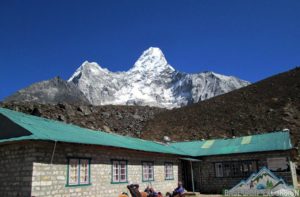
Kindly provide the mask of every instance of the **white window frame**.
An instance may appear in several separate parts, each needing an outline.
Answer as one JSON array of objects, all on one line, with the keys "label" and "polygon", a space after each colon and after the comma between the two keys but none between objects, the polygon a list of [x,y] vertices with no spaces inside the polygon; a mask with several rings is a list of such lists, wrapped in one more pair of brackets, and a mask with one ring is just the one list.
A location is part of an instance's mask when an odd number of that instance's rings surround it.
[{"label": "white window frame", "polygon": [[165,180],[174,180],[174,174],[173,163],[171,162],[165,162]]},{"label": "white window frame", "polygon": [[154,181],[154,162],[152,161],[142,161],[142,181],[145,182]]},{"label": "white window frame", "polygon": [[[75,186],[86,185],[90,185],[91,183],[91,174],[90,167],[91,159],[89,158],[68,158],[68,163],[67,182],[66,186]],[[71,181],[72,179],[71,177],[74,172],[72,166],[74,163],[76,172],[75,173],[76,178],[75,179],[72,183]],[[83,166],[81,165],[84,163],[86,164],[84,172],[82,170]],[[85,175],[83,178],[81,173],[85,173]],[[85,181],[82,181],[82,179],[85,179]]]},{"label": "white window frame", "polygon": [[[125,160],[112,160],[112,183],[126,183],[128,182],[127,165],[127,161]],[[123,177],[125,178],[122,178]]]}]

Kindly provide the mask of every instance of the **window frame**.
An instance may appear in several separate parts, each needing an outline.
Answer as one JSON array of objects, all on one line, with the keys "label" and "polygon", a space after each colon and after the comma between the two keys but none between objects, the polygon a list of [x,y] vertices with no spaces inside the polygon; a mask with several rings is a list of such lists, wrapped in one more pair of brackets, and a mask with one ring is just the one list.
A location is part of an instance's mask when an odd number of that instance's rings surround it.
[{"label": "window frame", "polygon": [[[142,164],[142,182],[150,182],[155,181],[154,176],[155,175],[154,170],[154,161],[143,161],[141,162]],[[148,179],[145,179],[144,172],[144,164],[151,164],[152,166],[152,179],[149,179],[149,176]]]},{"label": "window frame", "polygon": [[[127,160],[117,159],[112,159],[111,162],[111,184],[121,184],[128,183],[128,162]],[[118,167],[119,165],[118,170],[119,171],[118,176],[120,177],[120,173],[121,173],[120,167],[120,163],[123,162],[125,162],[125,179],[126,177],[125,181],[121,181],[121,180],[119,177],[119,181],[114,180],[114,162],[118,162]]]},{"label": "window frame", "polygon": [[[173,162],[165,162],[164,165],[164,170],[165,180],[174,180],[174,166]],[[171,165],[172,169],[172,177],[170,178],[167,177],[167,165]]]},{"label": "window frame", "polygon": [[[222,162],[215,162],[214,165],[214,170],[215,174],[214,172],[216,178],[220,178],[224,177],[223,164]],[[216,170],[217,164],[219,168],[220,166],[221,172],[218,172],[220,174],[217,174],[217,169]]]},{"label": "window frame", "polygon": [[[223,161],[213,162],[214,173],[214,177],[217,178],[241,178],[249,176],[254,172],[249,171],[249,164],[254,162],[256,167],[255,171],[257,172],[259,170],[258,161],[259,160],[239,160],[237,161]],[[242,173],[235,175],[231,175],[233,174],[233,170],[232,168],[234,164],[238,164],[239,165],[237,166],[242,168]],[[217,176],[216,168],[216,164],[221,164],[222,166],[222,176]],[[225,169],[225,165],[228,165],[229,167],[229,175],[226,175]],[[248,171],[249,172],[245,173],[244,168],[244,164],[246,163],[248,167]]]},{"label": "window frame", "polygon": [[[267,165],[268,169],[272,172],[278,173],[283,172],[290,172],[290,167],[291,169],[289,162],[289,158],[285,156],[274,156],[272,157],[267,157]],[[285,170],[274,170],[270,168],[269,160],[276,159],[278,159],[281,158],[283,159],[284,157],[287,167]]]},{"label": "window frame", "polygon": [[[86,186],[92,185],[91,180],[91,158],[81,157],[67,157],[67,182],[65,186],[67,187],[71,187]],[[78,176],[77,184],[70,184],[70,161],[73,160],[77,160],[77,178]],[[81,167],[81,160],[87,160],[88,162],[88,182],[84,183],[81,183],[80,177]]]}]

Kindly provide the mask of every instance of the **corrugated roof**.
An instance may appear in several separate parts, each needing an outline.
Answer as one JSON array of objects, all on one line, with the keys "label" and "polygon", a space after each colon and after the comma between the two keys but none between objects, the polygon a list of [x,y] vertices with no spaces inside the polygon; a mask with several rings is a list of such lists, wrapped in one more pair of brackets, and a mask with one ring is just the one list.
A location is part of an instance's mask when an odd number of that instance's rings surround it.
[{"label": "corrugated roof", "polygon": [[0,143],[3,142],[27,140],[47,140],[64,142],[97,145],[116,147],[143,151],[190,156],[202,156],[226,154],[240,153],[282,150],[287,150],[292,148],[290,137],[288,132],[278,132],[227,139],[218,139],[202,141],[181,142],[165,145],[151,141],[114,134],[82,128],[74,125],[38,117],[14,111],[8,109],[0,108],[0,113],[16,124],[30,132],[29,134],[20,135],[19,137],[14,137],[2,139],[0,137]]},{"label": "corrugated roof", "polygon": [[161,144],[151,141],[144,140],[136,138],[128,137],[115,134],[108,133],[100,131],[95,131],[88,129],[83,128],[70,124],[66,124],[62,122],[51,120],[30,115],[2,108],[0,108],[0,113],[15,123],[19,125],[24,128],[32,134],[8,139],[0,139],[0,142],[27,140],[47,140],[64,142],[75,143],[98,145],[116,147],[138,150],[142,151],[185,155],[185,153],[170,146]]},{"label": "corrugated roof", "polygon": [[[201,156],[218,155],[239,153],[256,152],[268,151],[281,150],[288,150],[292,148],[292,144],[291,144],[289,132],[279,131],[281,132],[275,132],[242,137],[223,139],[208,140],[206,141],[197,141],[183,142],[173,143],[172,146],[180,151],[186,152],[191,156]],[[209,140],[210,142],[208,145]]]}]

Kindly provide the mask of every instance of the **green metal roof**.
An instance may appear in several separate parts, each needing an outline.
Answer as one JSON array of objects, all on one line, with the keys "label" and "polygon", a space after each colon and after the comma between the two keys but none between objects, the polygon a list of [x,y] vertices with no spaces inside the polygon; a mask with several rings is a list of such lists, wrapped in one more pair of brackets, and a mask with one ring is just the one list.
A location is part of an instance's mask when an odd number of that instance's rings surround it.
[{"label": "green metal roof", "polygon": [[183,142],[173,143],[172,146],[180,151],[186,152],[191,156],[201,156],[218,155],[239,153],[256,152],[268,151],[281,150],[288,150],[292,148],[292,144],[291,144],[289,132],[279,131],[280,132],[275,132],[242,137],[223,139],[208,140],[202,141],[197,141]]},{"label": "green metal roof", "polygon": [[[15,123],[19,125],[24,128],[32,134],[28,135],[6,139],[0,139],[0,142],[27,140],[47,140],[64,142],[75,143],[98,145],[116,147],[138,150],[142,151],[185,155],[185,153],[170,146],[161,144],[155,142],[129,137],[104,132],[100,131],[95,131],[88,129],[83,128],[70,124],[66,124],[62,122],[51,120],[30,115],[2,108],[0,108],[0,113]],[[1,133],[6,131],[0,131]]]},{"label": "green metal roof", "polygon": [[[88,129],[79,127],[74,125],[38,117],[14,111],[8,109],[0,108],[0,114],[7,118],[15,124],[19,125],[20,127],[14,127],[12,131],[9,126],[1,125],[5,123],[0,121],[0,128],[4,129],[0,131],[0,143],[3,142],[29,140],[47,140],[64,142],[96,145],[116,147],[143,151],[190,156],[202,156],[226,154],[253,152],[280,150],[287,150],[292,148],[290,137],[288,132],[277,132],[236,138],[199,141],[183,142],[173,143],[166,145],[155,142],[99,131],[95,131]],[[27,131],[19,131],[24,129]]]}]

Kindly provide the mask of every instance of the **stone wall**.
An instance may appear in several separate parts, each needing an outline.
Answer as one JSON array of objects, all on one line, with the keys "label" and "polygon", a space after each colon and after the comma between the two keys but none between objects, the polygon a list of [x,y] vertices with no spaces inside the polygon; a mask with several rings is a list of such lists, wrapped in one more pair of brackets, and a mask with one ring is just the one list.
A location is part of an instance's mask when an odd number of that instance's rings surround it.
[{"label": "stone wall", "polygon": [[[51,164],[52,154],[55,142],[30,141],[4,145],[0,145],[0,196],[10,197],[11,196],[20,196],[25,197],[33,196],[37,197],[42,196],[65,197],[70,196],[92,196],[111,197],[117,196],[122,192],[128,192],[126,186],[128,183],[115,184],[111,183],[111,159],[128,160],[128,182],[139,183],[142,190],[150,183],[142,181],[142,161],[154,161],[154,180],[151,184],[156,190],[165,193],[173,190],[176,186],[178,181],[183,178],[181,173],[183,165],[177,158],[171,155],[149,153],[138,151],[133,151],[122,149],[88,145],[61,143],[57,143],[55,153]],[[200,162],[193,162],[195,179],[195,188],[203,193],[221,193],[223,189],[231,188],[243,179],[248,177],[232,178],[217,178],[215,175],[214,162],[250,160],[257,160],[259,168],[267,165],[267,158],[272,157],[289,156],[288,152],[263,152],[265,153],[245,154],[239,154],[223,156],[218,156],[202,157]],[[91,185],[85,186],[67,187],[67,157],[82,157],[91,158]],[[174,180],[165,180],[164,173],[164,162],[173,162]],[[292,184],[291,172],[274,173],[283,178],[287,183]]]},{"label": "stone wall", "polygon": [[[173,156],[161,154],[148,153],[136,151],[131,151],[122,149],[85,145],[78,145],[63,143],[57,143],[53,161],[54,163],[50,164],[52,152],[54,147],[54,142],[39,142],[35,144],[35,160],[33,163],[32,190],[32,196],[51,196],[55,197],[74,196],[87,196],[91,197],[95,196],[108,197],[118,196],[122,192],[128,192],[126,187],[128,183],[115,184],[111,183],[111,159],[120,159],[128,161],[128,182],[137,183],[140,185],[140,189],[144,189],[151,182],[142,182],[142,161],[154,161],[154,181],[151,183],[155,190],[163,192],[171,191],[176,187],[178,180],[178,160]],[[91,158],[91,185],[87,186],[66,187],[67,179],[67,157],[84,157]],[[173,162],[174,176],[174,180],[165,180],[164,173],[164,162]]]},{"label": "stone wall", "polygon": [[[198,164],[200,172],[197,173],[201,175],[195,177],[195,182],[201,185],[197,185],[197,189],[198,187],[201,193],[221,193],[225,189],[229,189],[239,183],[243,179],[247,179],[248,177],[236,177],[232,178],[224,177],[216,177],[215,172],[214,163],[217,162],[232,161],[253,160],[257,160],[258,168],[267,167],[267,158],[274,157],[288,157],[290,153],[286,152],[281,152],[267,152],[247,154],[239,154],[220,156],[216,156],[204,157],[200,159],[203,160],[199,163],[195,163],[192,165],[197,166]],[[278,176],[283,178],[288,184],[292,184],[292,179],[291,172],[275,172],[274,174]]]},{"label": "stone wall", "polygon": [[32,164],[34,160],[33,153],[34,155],[35,150],[33,145],[29,144],[19,143],[7,145],[1,145],[0,148],[0,196],[3,197],[15,196],[26,197],[31,195],[31,190],[32,168]]}]

